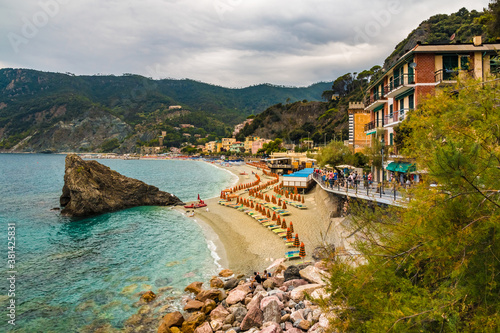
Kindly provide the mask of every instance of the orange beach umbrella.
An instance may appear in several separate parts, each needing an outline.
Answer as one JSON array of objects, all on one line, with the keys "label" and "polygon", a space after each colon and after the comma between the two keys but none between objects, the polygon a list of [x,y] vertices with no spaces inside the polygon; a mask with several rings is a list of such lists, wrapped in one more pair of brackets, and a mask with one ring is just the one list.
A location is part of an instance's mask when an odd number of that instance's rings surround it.
[{"label": "orange beach umbrella", "polygon": [[293,234],[294,231],[293,224],[294,223],[290,221],[290,229]]},{"label": "orange beach umbrella", "polygon": [[287,227],[287,233],[286,237],[288,242],[290,242],[292,239],[292,234],[289,227],[288,229]]},{"label": "orange beach umbrella", "polygon": [[296,233],[293,246],[295,247],[299,247],[300,245],[300,243],[299,238],[297,233]]},{"label": "orange beach umbrella", "polygon": [[306,255],[304,243],[302,242],[300,245],[299,256],[302,258],[304,258]]}]

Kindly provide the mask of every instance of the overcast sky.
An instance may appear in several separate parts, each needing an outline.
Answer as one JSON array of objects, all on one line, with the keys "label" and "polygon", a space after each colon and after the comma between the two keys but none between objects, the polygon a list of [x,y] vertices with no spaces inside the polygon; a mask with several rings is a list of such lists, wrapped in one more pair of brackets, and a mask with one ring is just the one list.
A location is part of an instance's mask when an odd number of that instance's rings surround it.
[{"label": "overcast sky", "polygon": [[348,1],[322,0],[81,0],[0,0],[0,68],[9,67],[81,74],[114,74],[133,73],[155,78],[188,78],[229,87],[241,87],[261,83],[295,86],[306,86],[319,81],[331,81],[340,75],[381,65],[397,44],[424,20],[435,14],[456,12],[461,8],[481,10],[488,5],[489,0],[352,0]]}]

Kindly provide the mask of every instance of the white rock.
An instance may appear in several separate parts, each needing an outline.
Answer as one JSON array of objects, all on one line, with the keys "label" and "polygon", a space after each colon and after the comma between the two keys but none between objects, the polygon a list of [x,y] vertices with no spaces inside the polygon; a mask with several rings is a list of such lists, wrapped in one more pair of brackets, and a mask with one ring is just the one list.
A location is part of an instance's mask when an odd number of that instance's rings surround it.
[{"label": "white rock", "polygon": [[306,285],[300,286],[293,289],[290,293],[290,298],[296,302],[298,302],[304,299],[306,293],[310,294],[315,290],[320,288],[324,286],[321,284],[308,284]]},{"label": "white rock", "polygon": [[323,281],[328,279],[328,277],[327,273],[312,265],[311,265],[299,271],[300,276],[304,279],[311,283],[324,285],[327,284]]}]

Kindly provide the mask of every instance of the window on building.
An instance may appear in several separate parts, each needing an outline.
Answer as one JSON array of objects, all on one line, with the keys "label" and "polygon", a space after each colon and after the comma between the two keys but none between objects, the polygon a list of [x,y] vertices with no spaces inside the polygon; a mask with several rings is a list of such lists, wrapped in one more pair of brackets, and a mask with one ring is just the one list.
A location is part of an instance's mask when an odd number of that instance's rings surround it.
[{"label": "window on building", "polygon": [[443,80],[451,80],[456,78],[458,67],[458,55],[444,55],[443,58]]},{"label": "window on building", "polygon": [[460,56],[460,69],[463,70],[469,70],[470,68],[470,58],[467,54],[466,56]]},{"label": "window on building", "polygon": [[393,116],[393,107],[392,103],[389,107],[389,117],[392,118]]},{"label": "window on building", "polygon": [[392,147],[393,143],[393,133],[390,133],[389,138],[389,142],[391,143],[389,143]]},{"label": "window on building", "polygon": [[[398,68],[394,70],[394,88],[395,88],[399,87],[400,83],[400,69]],[[402,73],[402,68],[401,71]]]},{"label": "window on building", "polygon": [[[407,81],[408,84],[412,84],[415,83],[414,76],[414,68],[409,65],[408,66],[408,77]],[[413,63],[414,60],[412,58],[409,62],[409,64]]]},{"label": "window on building", "polygon": [[490,73],[493,74],[500,74],[500,56],[496,55],[498,56],[491,57],[490,62]]},{"label": "window on building", "polygon": [[408,106],[410,110],[414,109],[414,94],[410,95],[409,94],[408,100],[409,98],[409,106]]}]

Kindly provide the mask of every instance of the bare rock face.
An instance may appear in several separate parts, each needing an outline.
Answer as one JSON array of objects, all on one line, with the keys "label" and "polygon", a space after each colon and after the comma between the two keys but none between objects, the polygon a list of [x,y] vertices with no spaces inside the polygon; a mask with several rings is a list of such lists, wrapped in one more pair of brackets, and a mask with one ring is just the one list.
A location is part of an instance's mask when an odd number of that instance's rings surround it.
[{"label": "bare rock face", "polygon": [[64,183],[60,200],[60,204],[64,207],[61,213],[67,216],[81,217],[99,214],[139,206],[154,206],[177,205],[183,204],[181,200],[175,196],[166,192],[160,191],[157,187],[145,184],[144,182],[124,176],[95,161],[85,161],[73,153],[66,156]]}]

